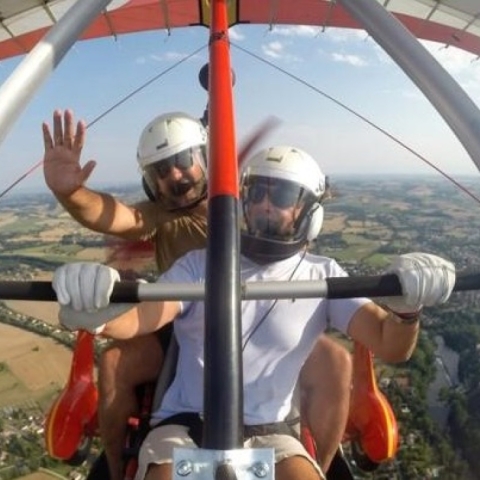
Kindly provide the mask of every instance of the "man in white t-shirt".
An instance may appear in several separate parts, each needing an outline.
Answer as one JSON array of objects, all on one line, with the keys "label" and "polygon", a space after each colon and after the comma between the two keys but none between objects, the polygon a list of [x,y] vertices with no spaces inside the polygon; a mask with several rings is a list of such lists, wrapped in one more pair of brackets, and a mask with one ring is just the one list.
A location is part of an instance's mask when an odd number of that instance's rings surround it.
[{"label": "man in white t-shirt", "polygon": [[[253,427],[269,424],[282,425],[292,406],[292,396],[301,368],[318,338],[325,330],[328,324],[368,347],[378,357],[388,362],[402,362],[409,358],[415,347],[419,329],[418,316],[422,307],[443,303],[448,299],[455,283],[455,269],[451,263],[434,255],[415,253],[395,257],[389,270],[398,274],[404,296],[384,299],[385,309],[365,298],[334,300],[313,298],[306,299],[251,300],[242,302],[242,338],[244,374],[244,423],[248,433]],[[180,414],[200,415],[203,411],[203,372],[204,304],[198,301],[144,302],[135,307],[124,305],[109,305],[110,295],[118,275],[116,271],[102,264],[67,264],[56,271],[53,284],[61,305],[60,318],[63,325],[73,330],[83,328],[114,338],[124,339],[152,332],[173,321],[180,349],[176,375],[158,410],[153,412],[151,429],[140,451],[137,480],[170,480],[173,448],[179,446],[194,447],[196,439],[189,435],[189,426],[178,420]],[[306,244],[318,235],[323,221],[322,197],[325,191],[325,178],[316,161],[302,150],[290,147],[274,147],[261,152],[242,164],[241,187],[241,262],[242,282],[314,280],[347,275],[333,259],[308,254]],[[317,480],[324,475],[298,440],[284,432],[274,433],[257,429],[257,433],[246,434],[245,446],[253,448],[269,447],[275,449],[276,480]],[[201,283],[205,281],[206,250],[195,250],[185,255],[159,278],[159,282]]]}]

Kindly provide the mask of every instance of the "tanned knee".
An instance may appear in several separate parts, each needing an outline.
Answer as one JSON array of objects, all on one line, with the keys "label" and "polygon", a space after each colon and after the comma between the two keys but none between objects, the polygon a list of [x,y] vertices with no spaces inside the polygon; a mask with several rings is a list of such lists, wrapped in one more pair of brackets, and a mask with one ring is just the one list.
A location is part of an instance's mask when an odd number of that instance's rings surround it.
[{"label": "tanned knee", "polygon": [[328,353],[330,357],[330,364],[333,369],[338,372],[343,374],[344,376],[348,374],[351,377],[353,366],[352,356],[350,352],[345,348],[341,345],[333,341],[331,341],[334,346],[328,347]]},{"label": "tanned knee", "polygon": [[352,376],[353,366],[351,353],[341,345],[335,341],[325,336],[321,336],[318,340],[303,367],[300,374],[300,382],[302,390],[309,390],[325,384],[324,382],[339,381],[342,379],[346,384],[350,384]]}]

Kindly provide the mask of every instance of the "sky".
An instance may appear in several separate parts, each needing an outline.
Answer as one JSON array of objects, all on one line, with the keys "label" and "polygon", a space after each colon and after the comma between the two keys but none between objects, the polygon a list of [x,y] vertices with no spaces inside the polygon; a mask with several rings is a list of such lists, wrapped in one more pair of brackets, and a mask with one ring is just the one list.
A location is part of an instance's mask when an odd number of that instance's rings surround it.
[{"label": "sky", "polygon": [[[324,31],[316,27],[289,27],[243,26],[230,29],[232,67],[236,76],[234,94],[237,144],[272,114],[282,122],[258,147],[285,143],[302,148],[316,158],[323,170],[334,179],[335,175],[418,174],[438,174],[395,142],[319,93],[278,70],[284,70],[367,118],[452,176],[478,175],[477,168],[453,133],[415,85],[367,34],[360,30],[328,29]],[[184,111],[200,117],[206,107],[207,95],[198,82],[198,71],[208,60],[208,30],[200,27],[171,30],[169,36],[165,31],[135,34],[80,42],[71,50],[12,127],[7,138],[0,147],[0,192],[43,158],[41,121],[50,121],[54,109],[71,109],[89,124],[157,75],[162,76],[89,127],[82,162],[94,158],[98,164],[89,181],[91,187],[107,184],[121,184],[139,179],[136,157],[137,142],[143,127],[157,115],[170,111]],[[471,54],[435,43],[424,44],[476,103],[480,107],[480,62]],[[32,189],[47,191],[40,168],[11,192],[20,192]],[[23,58],[0,61],[0,82],[4,82]],[[203,46],[200,52],[177,64]],[[252,54],[263,58],[266,62],[259,61]]]}]

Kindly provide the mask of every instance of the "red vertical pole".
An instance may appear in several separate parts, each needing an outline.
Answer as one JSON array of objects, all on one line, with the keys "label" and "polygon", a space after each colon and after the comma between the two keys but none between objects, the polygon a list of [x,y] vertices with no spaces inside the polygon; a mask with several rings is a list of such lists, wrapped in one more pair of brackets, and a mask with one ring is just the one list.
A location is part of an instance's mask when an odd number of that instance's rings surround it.
[{"label": "red vertical pole", "polygon": [[227,0],[212,0],[212,18],[210,34],[209,109],[210,142],[209,161],[209,188],[210,198],[220,195],[231,195],[238,199],[238,175],[233,101],[232,76],[228,31]]},{"label": "red vertical pole", "polygon": [[208,164],[209,186],[208,229],[205,304],[205,361],[204,410],[205,422],[203,447],[208,449],[225,450],[239,448],[243,445],[243,387],[241,341],[241,313],[238,217],[238,174],[234,122],[233,99],[228,30],[227,0],[211,0],[212,17],[210,35],[209,84],[209,155]]}]

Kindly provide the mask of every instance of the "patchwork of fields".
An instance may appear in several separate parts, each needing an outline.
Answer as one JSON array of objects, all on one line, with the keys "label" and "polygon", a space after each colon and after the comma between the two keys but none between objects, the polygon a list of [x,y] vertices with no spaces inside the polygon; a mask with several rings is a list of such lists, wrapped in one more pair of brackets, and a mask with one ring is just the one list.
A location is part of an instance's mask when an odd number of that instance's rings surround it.
[{"label": "patchwork of fields", "polygon": [[[463,194],[437,181],[430,184],[421,180],[408,189],[400,182],[352,182],[338,182],[338,192],[325,207],[325,219],[323,229],[313,249],[317,253],[335,258],[352,274],[367,274],[381,272],[393,254],[409,251],[431,251],[448,257],[460,268],[479,268],[480,256],[480,213]],[[105,238],[78,225],[47,196],[45,200],[36,198],[31,204],[10,202],[0,213],[0,279],[31,280],[49,280],[57,265],[78,260],[85,261],[105,261],[111,248]],[[0,323],[0,408],[10,406],[35,405],[45,411],[65,383],[70,369],[71,351],[53,339]],[[57,325],[58,305],[54,302],[4,301],[5,305],[13,312],[53,325]],[[122,268],[152,268],[152,258],[122,258]],[[52,480],[48,474],[39,472],[22,480]]]}]

